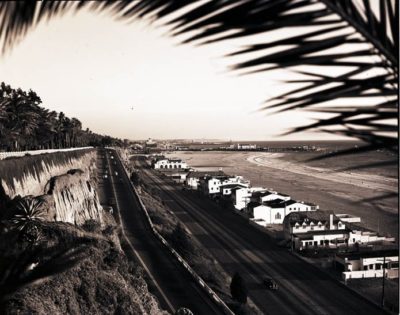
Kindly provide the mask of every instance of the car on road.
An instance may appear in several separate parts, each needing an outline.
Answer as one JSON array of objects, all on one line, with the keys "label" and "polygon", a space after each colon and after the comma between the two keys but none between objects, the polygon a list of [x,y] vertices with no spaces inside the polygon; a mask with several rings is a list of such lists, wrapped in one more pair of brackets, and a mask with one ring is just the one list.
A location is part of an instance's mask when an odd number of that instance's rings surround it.
[{"label": "car on road", "polygon": [[108,178],[108,174],[104,174],[103,177],[103,178],[107,179],[105,178]]},{"label": "car on road", "polygon": [[118,172],[116,171],[115,170],[115,175],[118,176]]},{"label": "car on road", "polygon": [[263,284],[270,290],[278,290],[278,285],[273,279],[269,278],[264,278],[263,280]]}]

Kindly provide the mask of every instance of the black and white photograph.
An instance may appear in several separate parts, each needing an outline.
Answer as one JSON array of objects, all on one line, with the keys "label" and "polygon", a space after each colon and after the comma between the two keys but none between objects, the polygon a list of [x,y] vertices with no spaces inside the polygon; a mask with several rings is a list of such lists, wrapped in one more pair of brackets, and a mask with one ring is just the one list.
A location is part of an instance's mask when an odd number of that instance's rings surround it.
[{"label": "black and white photograph", "polygon": [[170,0],[38,1],[0,1],[0,315],[51,315],[138,314],[159,315],[399,315],[399,0]]}]

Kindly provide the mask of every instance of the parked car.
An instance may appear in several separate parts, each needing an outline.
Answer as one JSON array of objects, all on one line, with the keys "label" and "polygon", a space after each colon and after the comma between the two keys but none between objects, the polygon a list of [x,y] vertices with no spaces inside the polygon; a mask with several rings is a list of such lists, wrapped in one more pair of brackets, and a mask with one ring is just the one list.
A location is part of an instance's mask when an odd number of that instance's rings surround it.
[{"label": "parked car", "polygon": [[278,290],[278,285],[273,279],[269,278],[264,278],[263,281],[263,283],[268,289],[273,290]]}]

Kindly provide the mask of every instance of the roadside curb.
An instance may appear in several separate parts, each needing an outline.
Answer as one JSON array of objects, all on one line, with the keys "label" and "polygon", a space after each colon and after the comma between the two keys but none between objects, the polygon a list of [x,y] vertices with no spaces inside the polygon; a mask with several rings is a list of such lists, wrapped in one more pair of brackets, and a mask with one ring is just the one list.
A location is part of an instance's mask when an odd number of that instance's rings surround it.
[{"label": "roadside curb", "polygon": [[[233,312],[225,303],[205,282],[190,266],[169,244],[164,238],[155,228],[149,215],[147,210],[138,193],[136,188],[130,180],[129,181],[130,185],[141,207],[144,212],[149,225],[153,233],[157,238],[170,252],[175,258],[194,279],[197,283],[206,293],[221,309],[225,314],[230,315],[235,315]],[[118,151],[116,149],[115,151],[129,180],[129,175],[123,162]]]}]

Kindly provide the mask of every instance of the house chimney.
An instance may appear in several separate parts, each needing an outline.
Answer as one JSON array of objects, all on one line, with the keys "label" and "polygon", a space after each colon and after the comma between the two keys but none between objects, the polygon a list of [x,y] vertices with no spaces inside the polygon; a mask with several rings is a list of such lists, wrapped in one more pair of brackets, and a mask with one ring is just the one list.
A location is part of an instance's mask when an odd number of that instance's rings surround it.
[{"label": "house chimney", "polygon": [[329,229],[332,230],[333,230],[333,214],[330,214]]}]

